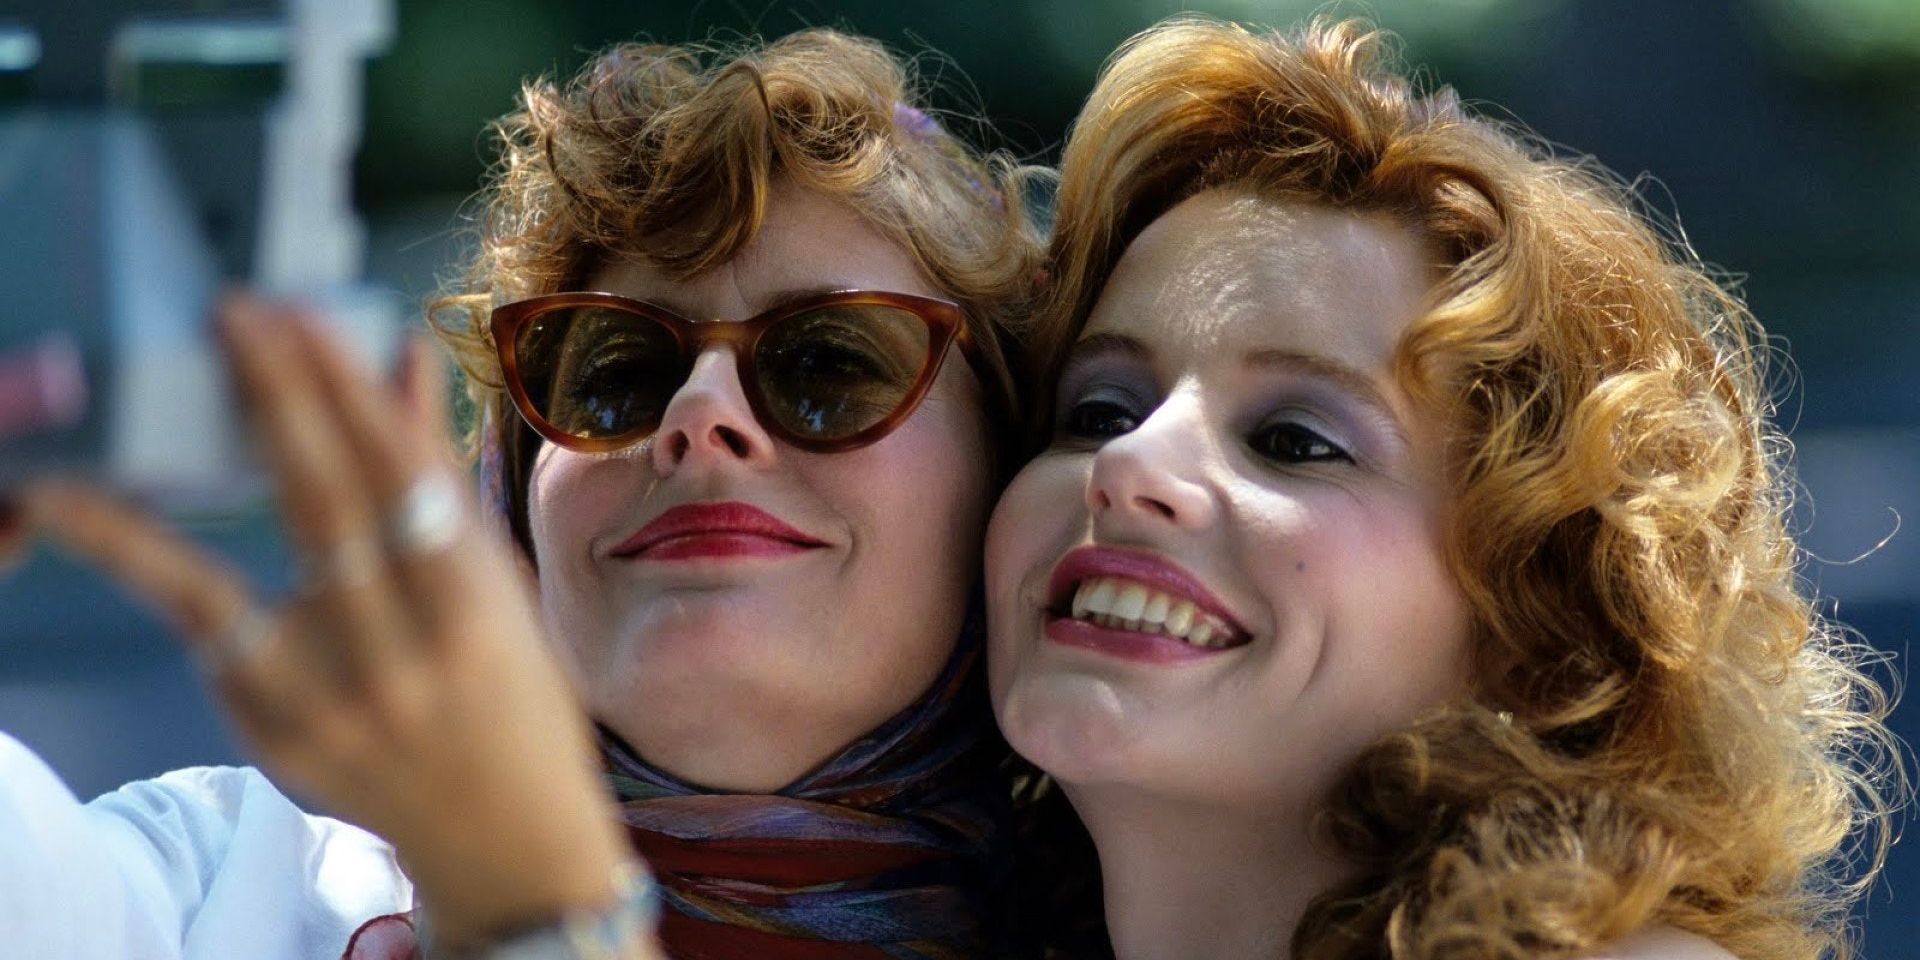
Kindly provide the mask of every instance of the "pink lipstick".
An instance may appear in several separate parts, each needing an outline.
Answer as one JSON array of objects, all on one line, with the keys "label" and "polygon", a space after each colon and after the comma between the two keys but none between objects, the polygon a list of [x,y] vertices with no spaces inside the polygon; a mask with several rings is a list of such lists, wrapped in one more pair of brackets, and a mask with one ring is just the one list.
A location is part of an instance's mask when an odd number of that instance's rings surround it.
[{"label": "pink lipstick", "polygon": [[[1249,642],[1249,633],[1196,577],[1168,560],[1152,554],[1092,546],[1075,549],[1062,558],[1049,580],[1045,635],[1053,641],[1139,662],[1172,664],[1183,663],[1218,655]],[[1115,589],[1131,593],[1133,608],[1125,609],[1126,600],[1114,604]]]}]

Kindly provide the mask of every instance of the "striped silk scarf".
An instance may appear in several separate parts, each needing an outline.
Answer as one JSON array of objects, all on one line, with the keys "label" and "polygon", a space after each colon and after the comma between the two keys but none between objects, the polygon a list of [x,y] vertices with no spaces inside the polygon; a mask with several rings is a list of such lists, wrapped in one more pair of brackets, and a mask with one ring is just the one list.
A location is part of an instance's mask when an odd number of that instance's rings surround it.
[{"label": "striped silk scarf", "polygon": [[[957,960],[995,956],[1002,905],[996,895],[1008,877],[1009,790],[1000,765],[1006,749],[992,725],[984,688],[978,614],[973,614],[941,676],[921,699],[793,784],[774,794],[724,794],[699,789],[650,766],[609,730],[599,729],[603,763],[631,842],[654,873],[664,898],[660,937],[673,960]],[[420,953],[411,913],[371,918],[354,933],[341,960],[418,960]]]},{"label": "striped silk scarf", "polygon": [[919,701],[787,788],[771,795],[717,794],[690,786],[650,767],[608,731],[600,731],[607,770],[633,844],[654,870],[665,897],[661,937],[675,960],[780,960],[986,957],[993,953],[994,893],[1006,878],[1007,787],[999,769],[1004,750],[986,707],[976,614],[941,677]]}]

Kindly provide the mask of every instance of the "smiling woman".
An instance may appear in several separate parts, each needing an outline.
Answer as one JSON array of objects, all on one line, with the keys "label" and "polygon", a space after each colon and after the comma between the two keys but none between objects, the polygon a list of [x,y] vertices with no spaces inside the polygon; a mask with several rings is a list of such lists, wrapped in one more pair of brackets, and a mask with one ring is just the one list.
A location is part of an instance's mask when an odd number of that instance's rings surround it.
[{"label": "smiling woman", "polygon": [[1385,38],[1362,23],[1321,21],[1289,34],[1178,20],[1136,36],[1109,61],[1066,145],[1047,298],[1035,334],[1053,400],[1038,422],[1040,451],[1009,485],[990,524],[987,554],[993,700],[1010,743],[1060,781],[1097,845],[1115,951],[1123,958],[1292,956],[1301,960],[1802,960],[1847,955],[1847,908],[1874,879],[1887,842],[1885,789],[1899,789],[1882,693],[1860,670],[1863,656],[1800,590],[1785,514],[1790,480],[1769,415],[1762,332],[1738,299],[1638,213],[1631,195],[1585,163],[1557,160],[1462,107],[1450,91],[1423,93],[1389,61]]},{"label": "smiling woman", "polygon": [[[920,696],[950,657],[979,560],[974,542],[986,519],[992,461],[981,386],[966,363],[940,365],[920,402],[885,437],[842,453],[796,450],[778,416],[757,416],[755,406],[800,409],[806,398],[786,396],[776,363],[799,364],[806,389],[857,401],[868,389],[848,390],[852,370],[822,369],[823,357],[776,358],[764,340],[759,346],[700,350],[656,420],[650,440],[613,453],[584,453],[545,443],[528,473],[530,533],[550,635],[559,638],[592,714],[649,759],[687,781],[717,789],[764,792],[782,788]],[[813,301],[806,349],[840,348],[822,333],[836,306],[819,302],[815,289],[876,290],[932,301],[939,293],[906,253],[841,203],[785,185],[770,193],[761,230],[732,260],[689,280],[677,280],[645,260],[615,260],[595,270],[583,285],[711,320],[695,326],[733,326],[785,303]],[[927,323],[906,310],[881,314],[919,329],[912,370],[901,378],[874,369],[859,378],[908,400],[929,355]]]},{"label": "smiling woman", "polygon": [[[998,508],[993,549],[996,591],[1017,591],[1044,622],[1021,630],[1054,642],[1010,644],[996,653],[1003,726],[1028,757],[1070,783],[1125,777],[1134,788],[1173,791],[1200,785],[1219,802],[1305,809],[1332,788],[1338,770],[1275,761],[1269,732],[1336,754],[1351,753],[1465,687],[1467,616],[1443,556],[1440,425],[1419,415],[1391,375],[1396,343],[1426,299],[1430,254],[1412,233],[1384,215],[1358,216],[1304,203],[1274,203],[1251,191],[1213,190],[1180,203],[1140,233],[1116,266],[1060,378],[1054,443],[1020,474]],[[1081,650],[1180,666],[1174,673],[1141,673]],[[1191,749],[1209,743],[1207,775],[1196,780]],[[1032,735],[1058,726],[1078,732],[1069,743]],[[1074,499],[1084,503],[1085,519],[1056,507]]]},{"label": "smiling woman", "polygon": [[501,121],[502,175],[489,192],[478,254],[460,287],[435,305],[436,328],[467,371],[490,502],[535,574],[541,622],[598,732],[602,760],[631,842],[661,876],[666,946],[680,956],[878,956],[903,946],[967,955],[1000,949],[1009,786],[982,701],[976,587],[981,529],[1001,476],[1015,403],[1004,343],[1029,292],[1039,250],[1021,198],[1027,171],[974,154],[913,104],[912,79],[876,44],[811,30],[758,49],[707,57],[699,49],[628,46],[606,53],[569,86],[529,85],[520,110]]}]

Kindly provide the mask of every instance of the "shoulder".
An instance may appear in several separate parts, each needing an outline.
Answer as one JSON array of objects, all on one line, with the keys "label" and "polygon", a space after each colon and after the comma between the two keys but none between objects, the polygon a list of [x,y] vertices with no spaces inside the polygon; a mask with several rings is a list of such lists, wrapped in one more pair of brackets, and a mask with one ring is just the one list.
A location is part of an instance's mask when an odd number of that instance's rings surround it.
[{"label": "shoulder", "polygon": [[1668,926],[1656,925],[1641,930],[1595,953],[1585,955],[1579,960],[1739,960],[1735,956],[1709,939]]},{"label": "shoulder", "polygon": [[171,771],[150,779],[130,782],[87,803],[89,815],[112,823],[159,849],[191,850],[202,873],[207,872],[228,856],[234,842],[255,838],[299,845],[313,832],[314,819],[270,783],[258,770],[246,767],[194,767]]},{"label": "shoulder", "polygon": [[130,783],[87,804],[97,814],[115,818],[155,848],[165,859],[194,861],[191,870],[206,879],[216,874],[274,877],[304,886],[307,896],[321,900],[345,899],[353,910],[406,906],[410,889],[387,842],[355,825],[304,810],[257,769],[249,767],[197,767],[172,771],[152,779]]},{"label": "shoulder", "polygon": [[0,732],[0,820],[33,829],[11,832],[51,860],[82,853],[108,858],[137,873],[151,871],[171,878],[170,885],[204,886],[218,874],[254,869],[319,879],[347,870],[364,882],[384,874],[388,886],[399,880],[391,847],[371,833],[338,820],[305,811],[254,767],[188,767],[130,783],[82,803],[32,749]]},{"label": "shoulder", "polygon": [[173,771],[152,779],[131,782],[82,805],[60,778],[30,747],[0,731],[0,804],[24,811],[110,811],[136,820],[181,821],[184,826],[205,825],[208,820],[233,820],[247,807],[297,809],[254,769],[235,767],[199,767]]},{"label": "shoulder", "polygon": [[176,951],[185,942],[247,945],[238,955],[265,957],[337,956],[356,926],[373,916],[406,910],[411,904],[411,887],[385,841],[352,825],[304,811],[257,770],[243,767],[192,767],[133,782],[82,805],[39,756],[13,738],[0,733],[0,865],[0,930],[8,930],[10,946],[34,944],[23,956],[160,956],[158,944],[174,944],[169,956],[201,957],[208,954]]}]

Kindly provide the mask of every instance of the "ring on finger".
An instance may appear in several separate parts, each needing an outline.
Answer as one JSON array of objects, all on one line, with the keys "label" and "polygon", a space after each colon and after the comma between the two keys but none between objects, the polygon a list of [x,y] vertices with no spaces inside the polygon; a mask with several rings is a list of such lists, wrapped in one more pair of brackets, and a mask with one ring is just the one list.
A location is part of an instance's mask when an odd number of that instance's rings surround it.
[{"label": "ring on finger", "polygon": [[384,528],[388,548],[399,554],[432,554],[449,548],[457,538],[462,525],[464,507],[459,486],[442,470],[422,474],[409,485],[387,516]]},{"label": "ring on finger", "polygon": [[215,671],[225,671],[257,659],[273,639],[276,629],[276,619],[271,613],[250,602],[239,610],[225,630],[218,635],[210,646],[206,666]]}]

